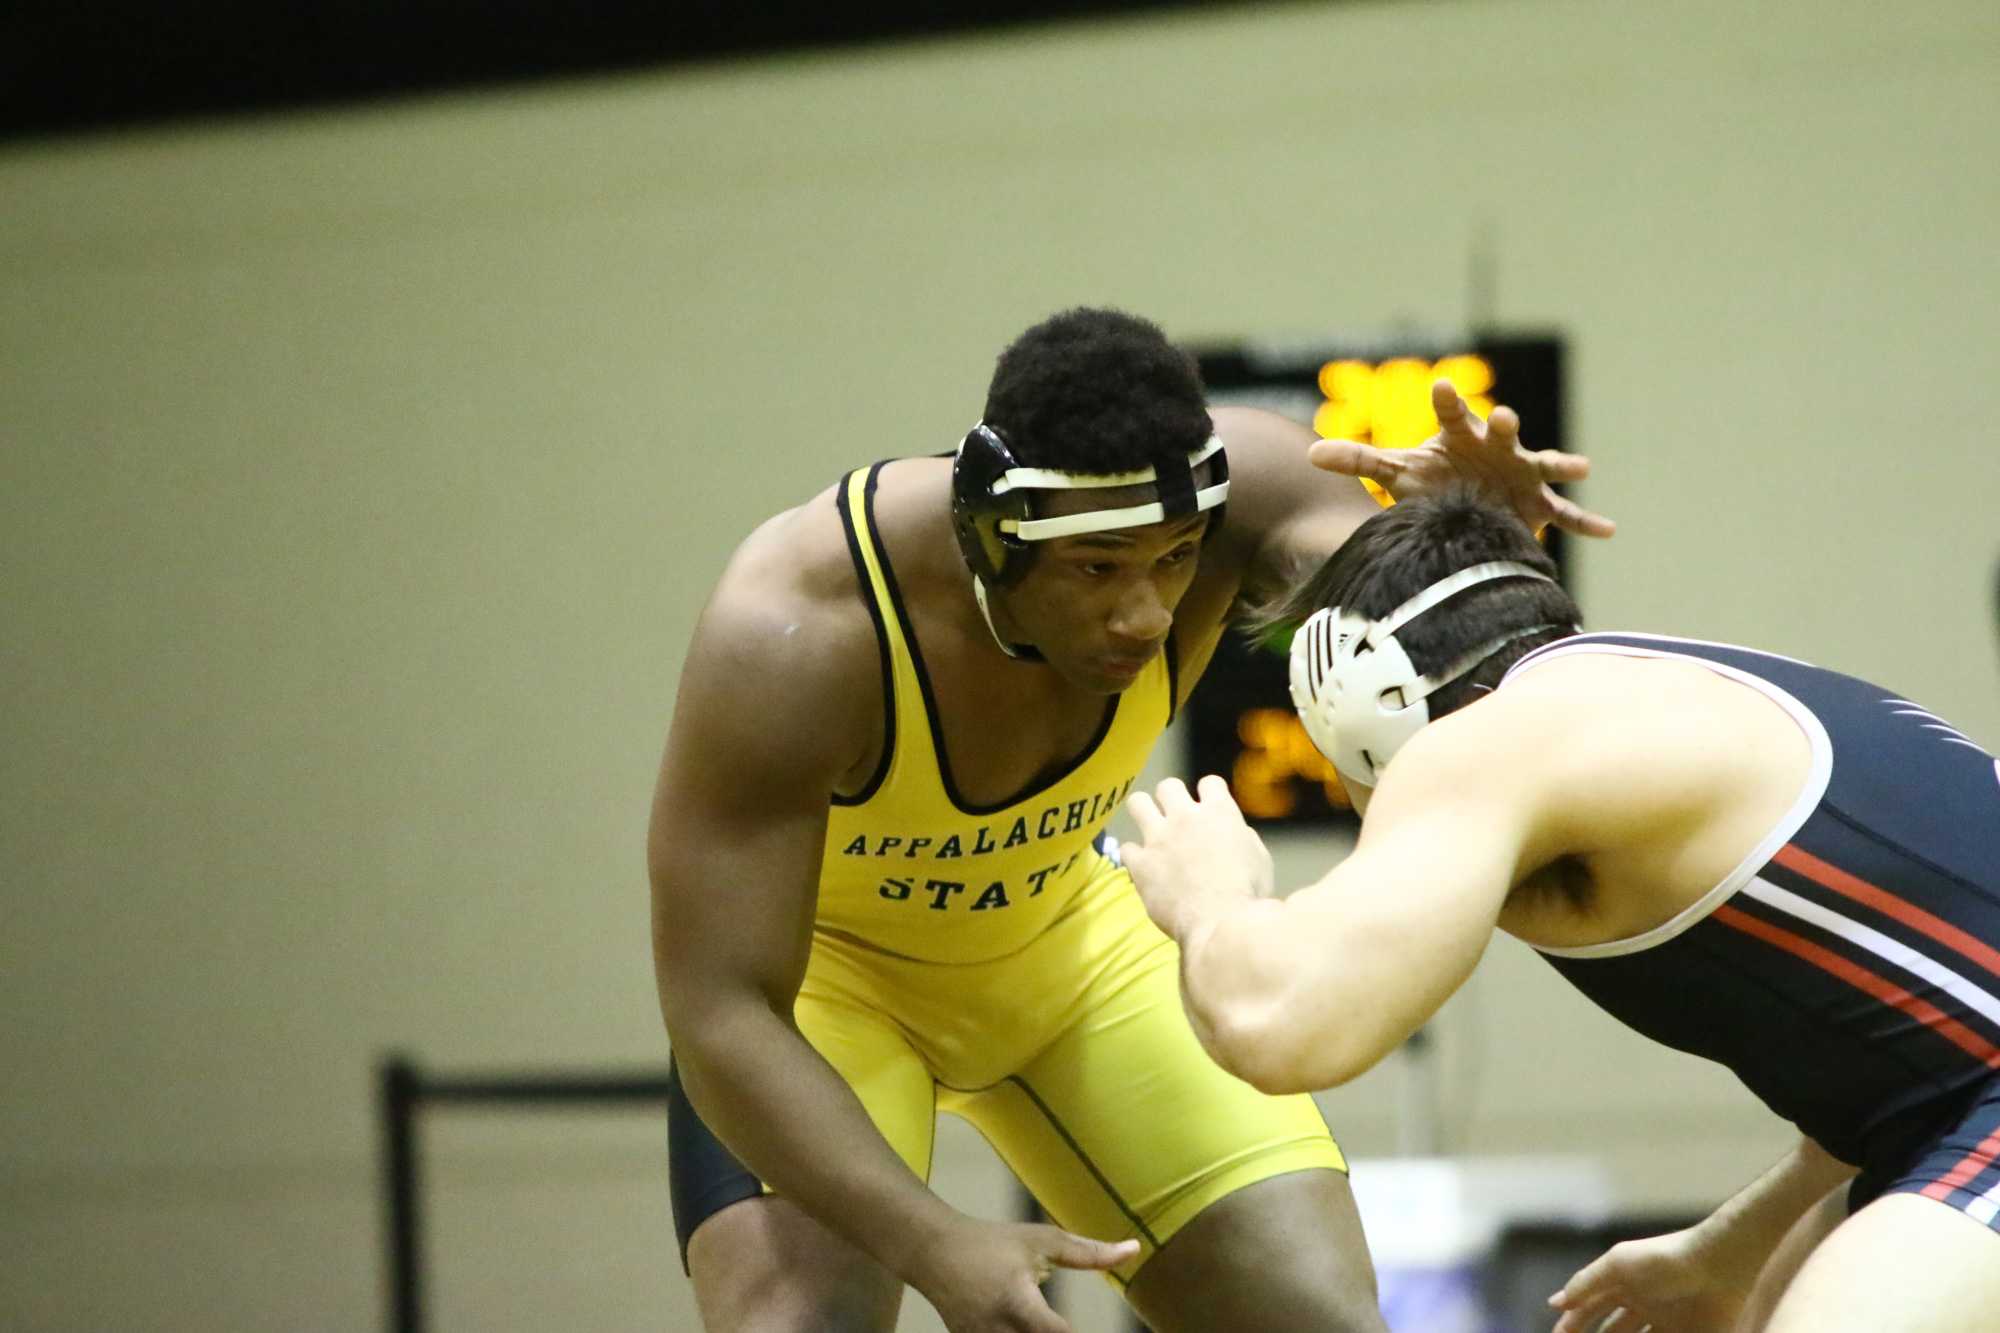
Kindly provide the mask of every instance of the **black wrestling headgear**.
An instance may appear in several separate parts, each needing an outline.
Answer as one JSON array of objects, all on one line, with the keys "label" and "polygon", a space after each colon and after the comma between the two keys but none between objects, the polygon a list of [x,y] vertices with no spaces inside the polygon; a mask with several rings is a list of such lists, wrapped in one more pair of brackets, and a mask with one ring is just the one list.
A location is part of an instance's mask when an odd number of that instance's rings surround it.
[{"label": "black wrestling headgear", "polygon": [[[1019,466],[1001,435],[983,421],[966,434],[956,454],[952,479],[953,527],[966,563],[982,585],[1003,586],[1018,579],[1031,562],[1032,542],[1081,533],[1112,530],[1211,512],[1209,535],[1218,530],[1229,487],[1226,458],[1221,438],[1212,435],[1205,444],[1185,456],[1164,460],[1153,466],[1120,473],[1087,473]],[[1032,518],[1031,491],[1090,488],[1153,486],[1154,500],[1049,518]],[[1193,470],[1206,462],[1211,467],[1208,483],[1197,490]]]}]

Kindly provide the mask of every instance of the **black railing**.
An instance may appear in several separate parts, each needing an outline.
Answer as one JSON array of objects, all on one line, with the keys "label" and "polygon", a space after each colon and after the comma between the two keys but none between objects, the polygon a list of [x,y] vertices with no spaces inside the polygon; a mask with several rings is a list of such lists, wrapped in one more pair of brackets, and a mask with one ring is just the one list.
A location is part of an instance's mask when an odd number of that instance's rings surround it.
[{"label": "black railing", "polygon": [[425,1328],[423,1195],[420,1112],[428,1105],[603,1106],[666,1105],[668,1082],[666,1076],[539,1074],[438,1077],[424,1073],[410,1057],[396,1054],[382,1061],[378,1074],[385,1225],[388,1328],[393,1333],[422,1333]]},{"label": "black railing", "polygon": [[[638,1075],[550,1073],[439,1077],[427,1073],[407,1054],[386,1057],[377,1070],[384,1225],[388,1333],[423,1333],[426,1328],[421,1113],[428,1105],[599,1106],[666,1105],[669,1083],[665,1073]],[[1031,1196],[1021,1189],[1016,1214],[1025,1221],[1046,1220]]]}]

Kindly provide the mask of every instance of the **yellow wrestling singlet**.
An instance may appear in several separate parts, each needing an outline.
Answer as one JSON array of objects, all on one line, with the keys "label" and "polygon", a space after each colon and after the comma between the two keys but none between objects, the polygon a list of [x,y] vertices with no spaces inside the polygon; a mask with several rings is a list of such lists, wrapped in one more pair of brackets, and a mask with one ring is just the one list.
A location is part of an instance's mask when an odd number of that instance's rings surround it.
[{"label": "yellow wrestling singlet", "polygon": [[850,474],[840,490],[841,513],[858,572],[867,582],[887,670],[887,732],[881,765],[859,796],[832,801],[820,879],[817,924],[905,957],[935,962],[976,962],[1010,954],[1038,935],[1063,913],[1106,862],[1094,842],[1129,791],[1173,711],[1172,649],[1157,655],[1128,689],[1111,700],[1099,732],[1074,764],[1057,777],[997,806],[970,806],[957,793],[941,743],[931,689],[897,585],[872,531],[872,470]]},{"label": "yellow wrestling singlet", "polygon": [[943,750],[919,647],[873,526],[872,501],[877,467],[850,474],[837,489],[841,520],[883,646],[886,732],[882,764],[861,793],[831,803],[812,953],[794,1011],[798,1028],[855,1091],[877,1127],[912,1169],[928,1180],[936,1111],[949,1110],[973,1123],[1061,1226],[1104,1240],[1140,1239],[1140,1256],[1110,1276],[1125,1283],[1172,1234],[1209,1204],[1244,1186],[1285,1172],[1346,1166],[1310,1097],[1268,1097],[1220,1069],[1200,1046],[1180,1006],[1177,947],[1152,924],[1103,831],[1174,713],[1173,643],[1111,704],[1096,740],[1059,776],[995,808],[972,807],[957,797]]}]

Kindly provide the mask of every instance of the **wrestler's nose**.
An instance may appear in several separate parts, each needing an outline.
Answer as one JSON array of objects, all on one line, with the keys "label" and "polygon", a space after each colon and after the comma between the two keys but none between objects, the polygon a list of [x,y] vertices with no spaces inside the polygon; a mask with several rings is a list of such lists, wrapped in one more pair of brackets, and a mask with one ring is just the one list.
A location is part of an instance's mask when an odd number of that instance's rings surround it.
[{"label": "wrestler's nose", "polygon": [[1131,580],[1114,605],[1108,628],[1113,637],[1136,652],[1153,650],[1164,640],[1172,625],[1172,611],[1151,579]]}]

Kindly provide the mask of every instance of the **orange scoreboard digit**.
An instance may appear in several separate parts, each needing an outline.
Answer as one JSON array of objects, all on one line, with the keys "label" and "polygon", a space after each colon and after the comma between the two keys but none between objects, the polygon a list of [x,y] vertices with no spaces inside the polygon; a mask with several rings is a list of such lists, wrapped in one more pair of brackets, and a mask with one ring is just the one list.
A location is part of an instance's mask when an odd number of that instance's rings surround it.
[{"label": "orange scoreboard digit", "polygon": [[[1438,428],[1429,400],[1432,381],[1446,378],[1481,416],[1502,402],[1520,413],[1524,442],[1534,448],[1568,448],[1563,419],[1563,342],[1554,335],[1481,335],[1458,340],[1412,338],[1374,342],[1314,341],[1198,347],[1194,349],[1213,403],[1263,407],[1311,425],[1323,438],[1346,438],[1392,448],[1419,445]],[[1301,825],[1354,819],[1334,768],[1310,742],[1291,707],[1286,680],[1286,640],[1253,643],[1232,632],[1226,636],[1185,710],[1186,774],[1217,773],[1229,779],[1233,795],[1252,823],[1260,825]],[[1560,531],[1546,534],[1550,551],[1567,582],[1567,565]],[[1351,484],[1329,474],[1331,485]]]}]

